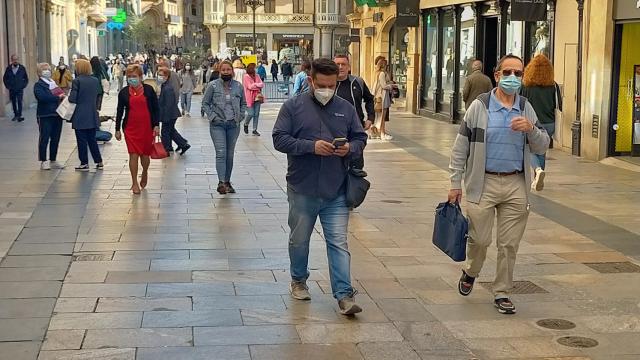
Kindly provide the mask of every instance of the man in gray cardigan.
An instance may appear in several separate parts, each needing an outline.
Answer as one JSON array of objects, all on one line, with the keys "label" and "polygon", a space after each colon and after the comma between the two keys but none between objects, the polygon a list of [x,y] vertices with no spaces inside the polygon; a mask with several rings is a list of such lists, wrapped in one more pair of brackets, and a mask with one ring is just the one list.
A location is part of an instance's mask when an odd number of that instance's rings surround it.
[{"label": "man in gray cardigan", "polygon": [[498,250],[496,275],[492,288],[495,299],[494,303],[500,313],[515,314],[515,307],[508,296],[513,284],[513,275],[518,247],[524,233],[529,213],[529,186],[531,179],[530,153],[543,154],[548,148],[550,139],[545,130],[537,127],[537,116],[531,104],[524,98],[518,95],[523,75],[523,62],[519,57],[508,55],[500,60],[494,75],[498,86],[495,90],[481,95],[472,103],[466,113],[453,147],[450,161],[451,187],[448,198],[451,203],[460,202],[462,198],[462,183],[463,177],[468,204],[469,232],[467,260],[457,287],[462,296],[469,295],[485,261],[487,250],[492,241],[492,227],[497,213],[497,246]]}]

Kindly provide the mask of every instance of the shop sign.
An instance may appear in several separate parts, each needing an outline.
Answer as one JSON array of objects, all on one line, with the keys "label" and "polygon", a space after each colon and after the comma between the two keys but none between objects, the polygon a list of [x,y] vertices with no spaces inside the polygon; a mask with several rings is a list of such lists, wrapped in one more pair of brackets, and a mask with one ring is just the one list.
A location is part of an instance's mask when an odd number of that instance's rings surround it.
[{"label": "shop sign", "polygon": [[511,0],[511,21],[543,21],[547,20],[547,0]]},{"label": "shop sign", "polygon": [[274,40],[313,40],[314,36],[313,34],[274,34],[273,37]]},{"label": "shop sign", "polygon": [[410,27],[419,27],[420,11],[420,0],[397,0],[397,7],[396,20],[395,25],[399,26]]}]

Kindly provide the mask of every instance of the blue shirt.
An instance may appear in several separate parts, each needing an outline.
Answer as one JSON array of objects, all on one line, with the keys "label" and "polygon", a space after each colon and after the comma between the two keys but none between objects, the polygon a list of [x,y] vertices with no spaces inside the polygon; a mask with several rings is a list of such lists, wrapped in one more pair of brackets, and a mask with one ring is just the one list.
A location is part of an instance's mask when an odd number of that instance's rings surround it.
[{"label": "blue shirt", "polygon": [[486,137],[486,163],[485,167],[486,171],[495,172],[506,172],[523,171],[524,165],[524,156],[525,134],[521,132],[512,130],[510,126],[512,119],[522,114],[520,107],[520,102],[518,94],[513,105],[510,110],[503,106],[497,98],[494,90],[491,95],[489,103],[489,116]]}]

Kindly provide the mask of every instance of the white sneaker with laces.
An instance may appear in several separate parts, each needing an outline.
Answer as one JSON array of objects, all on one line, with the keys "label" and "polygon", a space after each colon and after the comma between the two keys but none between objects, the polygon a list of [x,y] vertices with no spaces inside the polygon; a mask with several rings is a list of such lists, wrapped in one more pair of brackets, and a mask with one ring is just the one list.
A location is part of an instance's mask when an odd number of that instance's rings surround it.
[{"label": "white sneaker with laces", "polygon": [[544,179],[546,174],[544,170],[539,167],[535,169],[535,177],[533,181],[531,186],[533,191],[539,191],[543,190],[544,186]]},{"label": "white sneaker with laces", "polygon": [[51,170],[51,166],[49,161],[42,161],[41,164],[41,170]]}]

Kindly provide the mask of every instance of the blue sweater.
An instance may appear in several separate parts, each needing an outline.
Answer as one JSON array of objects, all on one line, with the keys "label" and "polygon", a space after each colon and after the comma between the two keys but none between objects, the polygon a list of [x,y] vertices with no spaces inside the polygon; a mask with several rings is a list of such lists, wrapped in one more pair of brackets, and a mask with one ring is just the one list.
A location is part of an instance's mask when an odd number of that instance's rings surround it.
[{"label": "blue sweater", "polygon": [[[332,200],[344,192],[343,184],[346,178],[347,170],[346,162],[349,157],[359,157],[366,145],[367,135],[364,131],[359,118],[353,106],[348,102],[336,96],[325,106],[319,104],[309,92],[285,101],[280,111],[273,132],[274,149],[287,154],[288,162],[287,182],[289,187],[294,191],[303,195]],[[323,156],[315,155],[315,141],[322,140],[330,142],[339,137],[346,137],[350,144],[350,153],[345,159],[337,156]]]}]

